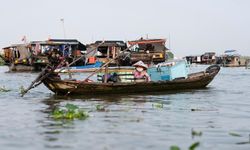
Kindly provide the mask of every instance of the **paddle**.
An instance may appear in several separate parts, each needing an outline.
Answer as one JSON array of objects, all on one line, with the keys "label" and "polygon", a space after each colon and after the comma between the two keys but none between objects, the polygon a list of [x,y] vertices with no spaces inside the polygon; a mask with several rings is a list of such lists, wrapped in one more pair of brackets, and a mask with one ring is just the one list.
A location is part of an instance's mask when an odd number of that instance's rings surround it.
[{"label": "paddle", "polygon": [[[34,88],[41,84],[44,79],[46,78],[58,68],[61,67],[62,63],[63,65],[64,60],[63,60],[58,64],[60,65],[55,66],[48,72],[47,73],[45,72],[49,70],[48,69],[49,65],[48,64],[37,77],[31,84],[30,86],[23,91],[22,90],[21,97],[22,97],[30,90],[33,88]],[[69,65],[70,66],[84,57],[93,51],[97,48],[104,44],[105,41],[104,41],[98,45],[94,48],[92,48],[89,52],[82,56],[78,58],[72,62],[68,65],[67,66],[69,69]],[[60,72],[64,69],[62,68],[57,72]]]},{"label": "paddle", "polygon": [[23,91],[22,90],[21,97],[22,97],[30,90],[33,88],[34,88],[42,83],[42,80],[49,76],[56,68],[61,65],[63,61],[58,65],[58,66],[54,67],[50,70],[51,71],[46,73],[47,70],[48,72],[48,68],[51,66],[47,65],[37,77],[30,85],[30,86]]}]

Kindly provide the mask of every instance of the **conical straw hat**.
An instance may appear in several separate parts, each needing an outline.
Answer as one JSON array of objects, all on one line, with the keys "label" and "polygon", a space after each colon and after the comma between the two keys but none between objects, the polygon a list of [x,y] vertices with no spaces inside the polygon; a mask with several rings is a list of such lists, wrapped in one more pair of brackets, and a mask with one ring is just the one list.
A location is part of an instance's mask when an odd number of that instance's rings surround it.
[{"label": "conical straw hat", "polygon": [[132,65],[135,67],[139,67],[137,66],[142,67],[146,69],[149,67],[141,61],[139,61],[134,64]]}]

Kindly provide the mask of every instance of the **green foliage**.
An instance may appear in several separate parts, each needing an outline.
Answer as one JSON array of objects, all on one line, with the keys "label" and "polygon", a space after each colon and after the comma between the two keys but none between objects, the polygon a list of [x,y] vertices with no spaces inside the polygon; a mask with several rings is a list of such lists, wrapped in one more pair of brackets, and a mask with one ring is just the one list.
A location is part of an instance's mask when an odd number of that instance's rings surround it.
[{"label": "green foliage", "polygon": [[105,107],[102,105],[98,104],[97,106],[96,104],[96,110],[99,111],[105,111]]},{"label": "green foliage", "polygon": [[170,149],[171,150],[181,150],[179,147],[174,145],[175,146],[171,146]]},{"label": "green foliage", "polygon": [[12,91],[6,88],[4,87],[6,86],[2,86],[1,88],[0,86],[0,92],[7,92]]},{"label": "green foliage", "polygon": [[[197,142],[193,143],[193,144],[189,146],[189,150],[195,150],[200,144],[200,142]],[[174,145],[170,147],[170,150],[181,150],[178,146]]]},{"label": "green foliage", "polygon": [[77,106],[73,104],[67,104],[62,108],[57,108],[53,111],[51,116],[55,119],[62,119],[71,120],[78,119],[83,120],[89,117],[89,114],[85,111],[82,109],[81,109]]},{"label": "green foliage", "polygon": [[21,95],[25,94],[25,90],[24,86],[20,86],[22,87],[19,87],[19,92]]},{"label": "green foliage", "polygon": [[189,150],[195,150],[200,144],[200,142],[196,142],[192,144],[189,148]]},{"label": "green foliage", "polygon": [[192,137],[197,136],[202,136],[202,132],[200,131],[196,131],[192,129],[191,133],[192,135]]},{"label": "green foliage", "polygon": [[243,136],[237,133],[230,132],[229,135],[237,137],[241,137]]},{"label": "green foliage", "polygon": [[158,103],[160,102],[152,104],[152,107],[155,108],[161,109],[165,106],[164,105],[163,103]]}]

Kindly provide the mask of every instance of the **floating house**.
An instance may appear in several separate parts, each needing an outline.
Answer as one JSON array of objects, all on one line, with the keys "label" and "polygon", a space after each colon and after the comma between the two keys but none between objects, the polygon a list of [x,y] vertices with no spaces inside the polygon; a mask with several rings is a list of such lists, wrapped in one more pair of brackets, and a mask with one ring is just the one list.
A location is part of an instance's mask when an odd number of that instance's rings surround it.
[{"label": "floating house", "polygon": [[193,56],[186,56],[185,59],[186,59],[188,63],[193,64],[191,63],[202,64],[216,64],[216,59],[217,61],[216,54],[215,52],[207,52],[201,55]]},{"label": "floating house", "polygon": [[166,39],[145,39],[141,38],[140,40],[130,41],[128,41],[129,46],[130,45],[134,45],[132,49],[131,47],[131,62],[132,64],[140,60],[147,64],[151,64],[152,63],[156,64],[162,62],[166,62],[164,61],[173,59],[174,56],[165,45],[166,41]]},{"label": "floating house", "polygon": [[32,71],[33,69],[32,65],[31,67],[32,62],[31,57],[32,53],[29,45],[27,44],[13,44],[13,45],[6,47],[3,48],[4,53],[3,58],[5,62],[9,67],[10,71],[17,71],[15,70],[23,71],[27,70],[28,71]]},{"label": "floating house", "polygon": [[[97,63],[105,63],[110,60],[108,59],[113,59],[117,57],[121,52],[127,48],[127,44],[123,41],[113,41],[109,40],[111,41],[97,41],[94,43],[87,45],[87,46],[86,65],[91,65]],[[119,64],[118,60],[114,60],[114,61],[110,63],[110,66],[115,66]],[[94,47],[94,51],[93,49]],[[98,46],[99,45],[101,46]]]},{"label": "floating house", "polygon": [[[77,59],[86,53],[86,46],[77,40],[75,39],[48,39],[50,40],[42,41],[34,41],[30,42],[31,47],[33,54],[34,57],[37,58],[34,62],[37,63],[39,63],[43,61],[44,60],[48,59],[48,55],[50,55],[52,51],[59,53],[61,57],[68,58],[69,63]],[[76,66],[83,65],[85,64],[85,60],[83,59],[82,59],[73,64]]]},{"label": "floating house", "polygon": [[[71,62],[75,59],[76,59],[82,55],[82,52],[86,51],[86,49],[85,45],[74,39],[48,39],[50,40],[42,41],[32,41],[26,44],[16,44],[3,48],[4,54],[3,53],[3,58],[8,66],[10,71],[39,71],[49,63],[49,61],[48,57],[51,53],[56,51],[57,52],[62,56],[60,57],[65,57],[71,58]],[[79,65],[83,65],[84,64],[84,60],[80,60]]]},{"label": "floating house", "polygon": [[207,52],[202,55],[201,56],[201,64],[216,64],[216,53],[214,52]]},{"label": "floating house", "polygon": [[236,50],[226,50],[222,56],[221,55],[222,65],[225,67],[238,67],[242,66],[242,64],[240,60],[240,56],[237,52]]}]

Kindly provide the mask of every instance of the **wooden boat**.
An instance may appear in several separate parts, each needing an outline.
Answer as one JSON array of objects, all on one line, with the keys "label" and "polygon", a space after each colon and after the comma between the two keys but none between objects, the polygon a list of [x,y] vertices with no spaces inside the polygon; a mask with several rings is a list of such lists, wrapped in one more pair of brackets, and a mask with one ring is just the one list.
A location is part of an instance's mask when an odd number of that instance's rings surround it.
[{"label": "wooden boat", "polygon": [[104,94],[125,93],[138,93],[167,91],[176,90],[195,89],[204,88],[212,81],[221,68],[217,65],[213,65],[209,67],[204,71],[190,74],[189,74],[187,78],[177,78],[171,81],[140,82],[120,83],[111,83],[89,82],[73,80],[64,80],[60,79],[57,75],[51,75],[42,80],[45,86],[56,94],[59,95],[88,95]]}]

